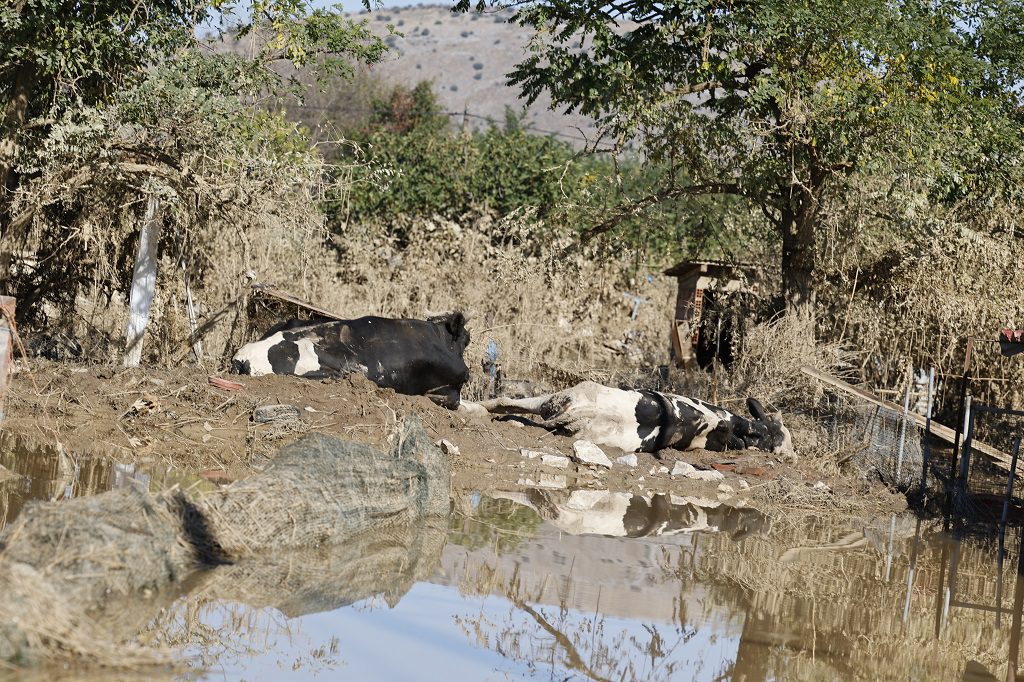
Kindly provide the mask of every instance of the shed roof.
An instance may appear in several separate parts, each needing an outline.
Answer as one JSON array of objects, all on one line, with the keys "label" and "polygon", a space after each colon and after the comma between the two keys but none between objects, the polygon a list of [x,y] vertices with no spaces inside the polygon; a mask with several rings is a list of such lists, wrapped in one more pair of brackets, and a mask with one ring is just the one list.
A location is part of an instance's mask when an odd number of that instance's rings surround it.
[{"label": "shed roof", "polygon": [[766,269],[764,265],[750,262],[739,262],[719,260],[702,260],[694,259],[682,261],[664,271],[663,274],[680,278],[691,276],[698,273],[705,273],[724,274],[730,271],[747,270],[762,271]]}]

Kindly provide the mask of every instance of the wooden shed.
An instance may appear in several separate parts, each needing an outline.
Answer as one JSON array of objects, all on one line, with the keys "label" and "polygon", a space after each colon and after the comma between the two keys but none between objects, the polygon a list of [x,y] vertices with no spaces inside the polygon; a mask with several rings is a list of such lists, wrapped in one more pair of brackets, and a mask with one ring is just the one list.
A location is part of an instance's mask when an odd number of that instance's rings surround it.
[{"label": "wooden shed", "polygon": [[745,308],[747,298],[760,296],[759,282],[764,270],[762,266],[751,263],[739,263],[711,260],[685,260],[664,271],[665,275],[676,277],[678,282],[676,306],[670,329],[671,346],[674,360],[685,367],[696,365],[706,366],[716,359],[727,363],[731,361],[732,341],[735,334],[742,333],[732,318],[723,314],[730,301],[732,311]]}]

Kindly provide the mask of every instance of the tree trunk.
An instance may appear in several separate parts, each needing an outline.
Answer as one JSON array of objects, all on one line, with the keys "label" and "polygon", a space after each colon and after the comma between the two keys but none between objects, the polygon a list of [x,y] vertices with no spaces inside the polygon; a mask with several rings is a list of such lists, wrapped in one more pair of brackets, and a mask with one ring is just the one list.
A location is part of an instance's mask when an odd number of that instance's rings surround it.
[{"label": "tree trunk", "polygon": [[[26,120],[29,104],[36,79],[36,67],[31,64],[22,64],[15,73],[14,85],[11,97],[4,107],[3,118],[0,122],[0,280],[6,284],[10,278],[12,259],[11,249],[17,236],[13,232],[24,228],[24,225],[13,226],[12,204],[9,197],[16,188],[14,167],[19,149],[18,142]],[[21,5],[15,9],[20,12]]]},{"label": "tree trunk", "polygon": [[[32,91],[36,80],[36,68],[32,63],[20,65],[15,72],[14,85],[10,99],[5,105],[3,119],[0,123],[0,194],[5,194],[12,189],[13,169],[18,151],[18,138],[24,126]],[[0,218],[0,227],[6,232],[9,216],[3,214]]]},{"label": "tree trunk", "polygon": [[780,230],[782,242],[781,277],[786,316],[806,329],[804,334],[812,343],[815,337],[816,296],[815,291],[816,235],[816,214],[810,194],[797,190],[800,194],[785,205],[781,211]]},{"label": "tree trunk", "polygon": [[129,320],[126,335],[125,367],[137,367],[141,360],[143,339],[156,289],[158,247],[161,225],[159,198],[149,197],[139,240],[137,255],[134,267],[129,306]]},{"label": "tree trunk", "polygon": [[813,318],[815,298],[814,278],[815,264],[815,226],[812,220],[803,219],[797,212],[788,209],[783,211],[782,238],[782,286],[787,314],[809,315]]}]

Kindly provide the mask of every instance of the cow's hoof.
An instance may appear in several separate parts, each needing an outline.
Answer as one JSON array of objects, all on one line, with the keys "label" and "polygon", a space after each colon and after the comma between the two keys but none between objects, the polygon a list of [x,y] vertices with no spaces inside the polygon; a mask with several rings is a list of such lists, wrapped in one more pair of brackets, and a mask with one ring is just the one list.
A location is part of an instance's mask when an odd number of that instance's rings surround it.
[{"label": "cow's hoof", "polygon": [[456,409],[457,413],[469,416],[486,416],[490,413],[481,405],[470,401],[462,400]]}]

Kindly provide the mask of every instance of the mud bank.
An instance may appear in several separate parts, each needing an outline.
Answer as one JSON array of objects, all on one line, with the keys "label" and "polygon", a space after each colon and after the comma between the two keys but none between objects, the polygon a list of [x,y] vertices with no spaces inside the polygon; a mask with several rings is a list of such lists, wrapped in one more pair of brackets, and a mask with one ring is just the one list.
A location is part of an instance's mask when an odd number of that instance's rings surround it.
[{"label": "mud bank", "polygon": [[102,621],[118,621],[114,602],[151,595],[182,583],[197,569],[287,559],[292,552],[324,550],[371,531],[387,535],[393,528],[445,518],[449,512],[450,478],[446,458],[428,439],[415,416],[409,416],[393,434],[390,452],[314,434],[282,450],[268,469],[226,487],[205,493],[176,489],[155,494],[130,487],[62,502],[31,504],[0,536],[0,667],[34,665],[68,659],[85,660],[107,665],[146,661],[150,652],[129,648],[121,652]]},{"label": "mud bank", "polygon": [[[360,376],[325,382],[278,376],[226,377],[243,385],[234,391],[210,384],[211,373],[197,368],[118,368],[33,362],[34,385],[25,371],[15,377],[3,430],[9,437],[25,439],[36,445],[59,445],[74,456],[99,456],[135,466],[167,466],[220,483],[237,480],[264,468],[279,449],[312,431],[380,447],[405,414],[417,413],[430,439],[447,441],[456,447],[448,453],[455,490],[592,488],[626,491],[647,495],[659,493],[714,499],[734,499],[770,505],[885,512],[905,507],[904,498],[857,474],[825,476],[807,461],[785,462],[762,452],[663,451],[656,456],[637,452],[635,463],[617,461],[623,453],[607,451],[614,464],[611,468],[580,464],[569,459],[575,440],[516,422],[459,415],[437,406],[425,397],[406,396],[377,387]],[[695,480],[679,473],[675,463],[683,461],[709,473],[710,480]],[[270,411],[258,408],[278,405],[291,406]]]}]

